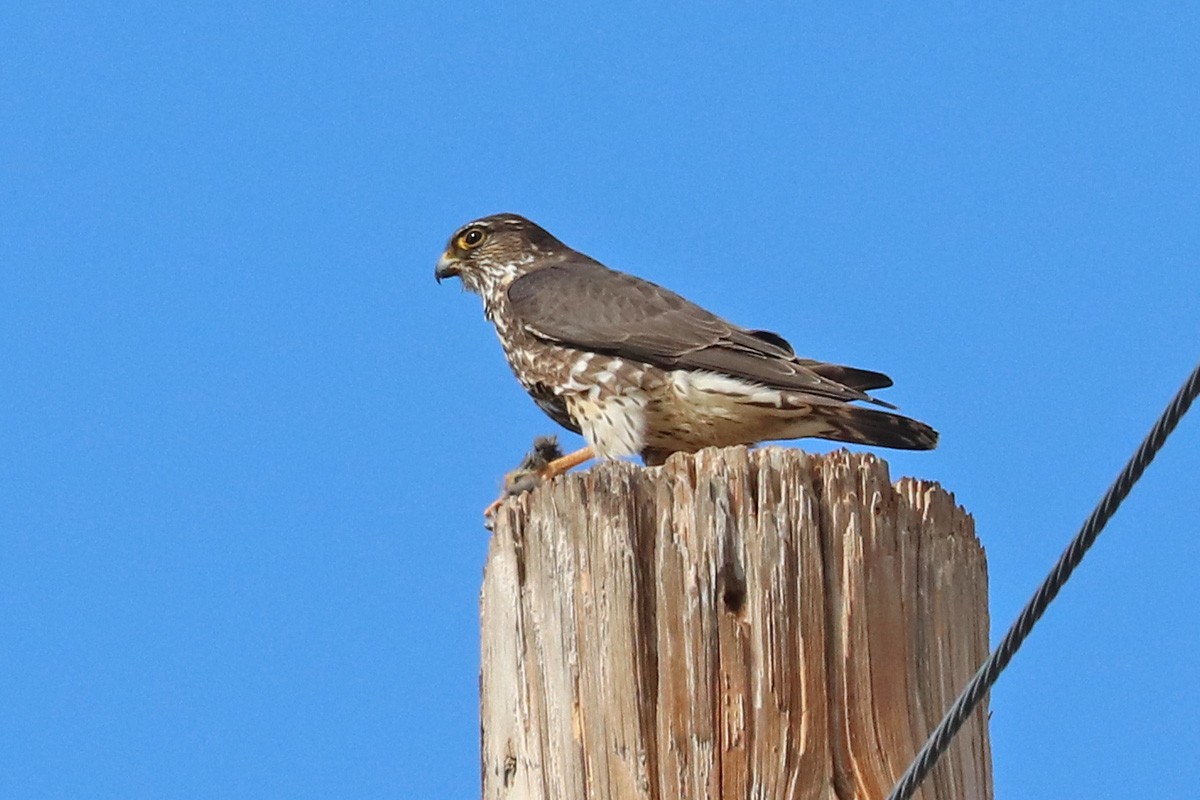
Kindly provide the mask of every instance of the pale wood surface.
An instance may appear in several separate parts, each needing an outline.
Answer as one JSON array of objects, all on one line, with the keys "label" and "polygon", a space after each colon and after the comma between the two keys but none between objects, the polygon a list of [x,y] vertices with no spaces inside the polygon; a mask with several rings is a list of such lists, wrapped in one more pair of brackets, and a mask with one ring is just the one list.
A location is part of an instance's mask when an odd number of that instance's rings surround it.
[{"label": "pale wood surface", "polygon": [[[987,656],[986,563],[970,517],[935,483],[905,479],[892,486],[885,462],[869,454],[808,455],[798,450],[730,448],[674,457],[661,469],[612,462],[560,478],[504,505],[497,516],[483,584],[481,701],[483,797],[507,800],[806,798],[883,798],[975,667]],[[991,767],[985,708],[970,720],[916,797],[928,799],[991,798]]]}]

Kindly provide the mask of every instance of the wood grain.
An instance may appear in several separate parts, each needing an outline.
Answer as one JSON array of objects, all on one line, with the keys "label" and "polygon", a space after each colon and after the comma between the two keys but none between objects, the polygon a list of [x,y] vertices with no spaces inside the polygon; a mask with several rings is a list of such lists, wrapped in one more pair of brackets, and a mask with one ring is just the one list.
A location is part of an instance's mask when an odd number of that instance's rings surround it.
[{"label": "wood grain", "polygon": [[[483,584],[481,707],[484,798],[556,800],[706,798],[882,798],[988,650],[986,562],[969,516],[936,484],[906,479],[892,486],[885,462],[869,454],[808,455],[799,450],[730,448],[674,457],[659,469],[610,462],[561,478],[505,504],[498,513]],[[930,799],[992,797],[985,707],[974,715],[917,796]]]}]

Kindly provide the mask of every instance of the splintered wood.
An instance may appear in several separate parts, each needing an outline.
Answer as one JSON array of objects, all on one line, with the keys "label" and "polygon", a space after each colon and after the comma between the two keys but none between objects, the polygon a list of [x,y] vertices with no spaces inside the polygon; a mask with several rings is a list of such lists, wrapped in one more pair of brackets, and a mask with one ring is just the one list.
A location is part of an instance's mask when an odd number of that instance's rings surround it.
[{"label": "splintered wood", "polygon": [[[611,462],[562,478],[505,504],[497,515],[482,591],[482,777],[484,798],[555,800],[883,798],[973,671],[987,655],[986,563],[970,517],[937,485],[907,478],[892,486],[884,460],[843,451],[820,457],[790,449],[730,448],[674,457],[661,469]],[[991,768],[985,708],[978,710],[915,796],[926,800],[991,798]]]}]

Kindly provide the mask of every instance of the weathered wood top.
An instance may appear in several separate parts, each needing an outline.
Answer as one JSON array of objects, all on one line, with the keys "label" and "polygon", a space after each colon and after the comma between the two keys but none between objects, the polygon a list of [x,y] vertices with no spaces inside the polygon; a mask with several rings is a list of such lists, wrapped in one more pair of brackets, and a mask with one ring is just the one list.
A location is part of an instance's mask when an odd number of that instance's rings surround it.
[{"label": "weathered wood top", "polygon": [[[969,516],[936,484],[906,478],[892,486],[885,462],[869,454],[809,455],[797,450],[729,448],[673,458],[661,469],[609,462],[559,479],[505,505],[498,513],[483,584],[481,690],[483,785],[485,798],[771,798],[883,798],[987,650],[986,562]],[[984,707],[972,718],[917,796],[928,798],[991,798],[990,756]]]}]

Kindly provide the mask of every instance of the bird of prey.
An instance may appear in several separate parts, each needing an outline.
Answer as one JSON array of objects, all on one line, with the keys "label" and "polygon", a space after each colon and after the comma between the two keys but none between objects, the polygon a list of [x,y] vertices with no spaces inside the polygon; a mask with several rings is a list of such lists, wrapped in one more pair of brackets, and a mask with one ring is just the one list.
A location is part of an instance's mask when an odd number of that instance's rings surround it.
[{"label": "bird of prey", "polygon": [[533,222],[514,214],[496,214],[466,224],[451,237],[434,270],[437,281],[457,275],[466,288],[482,296],[485,316],[492,322],[514,375],[542,410],[561,425],[583,436],[588,446],[543,466],[540,477],[549,479],[595,457],[610,458],[639,455],[647,465],[659,465],[674,452],[693,452],[708,446],[751,445],[764,441],[807,437],[922,451],[936,447],[938,435],[928,424],[853,402],[895,408],[865,393],[893,385],[889,377],[881,373],[798,357],[780,334],[737,326],[655,283],[614,270],[567,246]]}]

